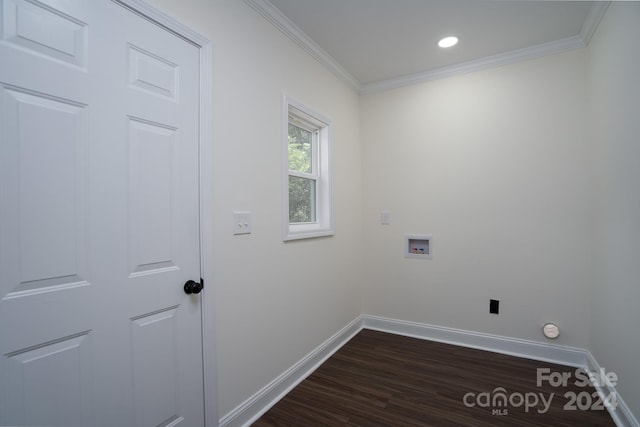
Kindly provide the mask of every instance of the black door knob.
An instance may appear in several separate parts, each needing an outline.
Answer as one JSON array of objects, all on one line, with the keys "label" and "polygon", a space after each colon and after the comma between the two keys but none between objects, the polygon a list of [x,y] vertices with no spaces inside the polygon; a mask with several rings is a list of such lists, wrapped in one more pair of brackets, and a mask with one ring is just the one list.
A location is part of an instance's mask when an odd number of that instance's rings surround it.
[{"label": "black door knob", "polygon": [[184,286],[184,290],[186,294],[197,294],[201,292],[204,286],[200,283],[196,282],[192,280],[188,280],[185,284]]}]

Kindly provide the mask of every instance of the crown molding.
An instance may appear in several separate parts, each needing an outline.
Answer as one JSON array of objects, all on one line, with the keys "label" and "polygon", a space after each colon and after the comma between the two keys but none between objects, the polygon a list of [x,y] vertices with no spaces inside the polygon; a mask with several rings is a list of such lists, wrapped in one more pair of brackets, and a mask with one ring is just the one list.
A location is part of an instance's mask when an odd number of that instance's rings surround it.
[{"label": "crown molding", "polygon": [[570,50],[586,47],[610,4],[610,1],[595,1],[578,35],[525,48],[502,53],[462,63],[452,65],[382,81],[363,85],[331,56],[308,36],[268,0],[243,0],[250,6],[299,46],[350,86],[364,95],[393,89],[401,87],[483,70],[537,58]]},{"label": "crown molding", "polygon": [[609,1],[598,1],[593,4],[591,8],[590,12],[582,26],[580,33],[580,35],[585,45],[588,45],[590,41],[592,36],[597,28],[605,13],[611,2]]},{"label": "crown molding", "polygon": [[267,0],[244,0],[245,2],[290,39],[300,46],[300,47],[355,90],[360,90],[360,82],[314,41],[278,9],[271,3]]},{"label": "crown molding", "polygon": [[422,83],[430,81],[483,70],[513,63],[520,62],[536,58],[579,48],[585,47],[584,43],[579,35],[566,38],[521,49],[519,49],[466,62],[387,80],[361,86],[360,93],[367,94],[389,90],[404,86]]}]

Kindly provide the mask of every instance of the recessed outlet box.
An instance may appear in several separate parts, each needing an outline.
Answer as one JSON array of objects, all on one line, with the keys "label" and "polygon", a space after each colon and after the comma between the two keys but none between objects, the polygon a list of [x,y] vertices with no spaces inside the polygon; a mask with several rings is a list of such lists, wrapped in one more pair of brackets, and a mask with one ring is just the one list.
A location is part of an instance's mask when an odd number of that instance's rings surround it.
[{"label": "recessed outlet box", "polygon": [[499,300],[490,299],[490,313],[493,314],[499,314]]},{"label": "recessed outlet box", "polygon": [[432,251],[433,247],[432,242],[432,236],[428,235],[405,235],[405,241],[404,250],[406,258],[431,259],[432,257]]}]

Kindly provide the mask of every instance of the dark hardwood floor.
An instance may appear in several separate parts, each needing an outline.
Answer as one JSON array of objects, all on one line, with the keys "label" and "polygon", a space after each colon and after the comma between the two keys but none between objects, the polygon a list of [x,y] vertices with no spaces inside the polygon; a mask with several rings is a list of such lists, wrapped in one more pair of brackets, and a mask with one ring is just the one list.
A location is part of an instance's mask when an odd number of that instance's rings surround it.
[{"label": "dark hardwood floor", "polygon": [[[260,418],[252,426],[469,426],[473,427],[516,426],[536,427],[545,426],[611,426],[615,425],[606,409],[590,409],[601,405],[592,386],[583,386],[583,373],[569,367],[374,331],[365,329],[360,332],[313,373]],[[566,386],[559,385],[555,387],[545,378],[538,387],[538,368],[548,368],[547,375],[557,381],[564,372],[567,377]]]}]

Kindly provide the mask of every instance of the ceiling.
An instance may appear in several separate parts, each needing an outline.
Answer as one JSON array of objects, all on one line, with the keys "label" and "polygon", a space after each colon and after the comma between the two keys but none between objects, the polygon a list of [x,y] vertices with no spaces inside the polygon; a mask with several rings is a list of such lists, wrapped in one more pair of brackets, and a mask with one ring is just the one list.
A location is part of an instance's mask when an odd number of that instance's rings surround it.
[{"label": "ceiling", "polygon": [[[606,8],[607,2],[574,1],[439,0],[244,0],[310,53],[363,93],[473,70],[585,46]],[[458,45],[448,49],[438,48],[437,41],[447,35],[454,35],[460,38]]]}]

